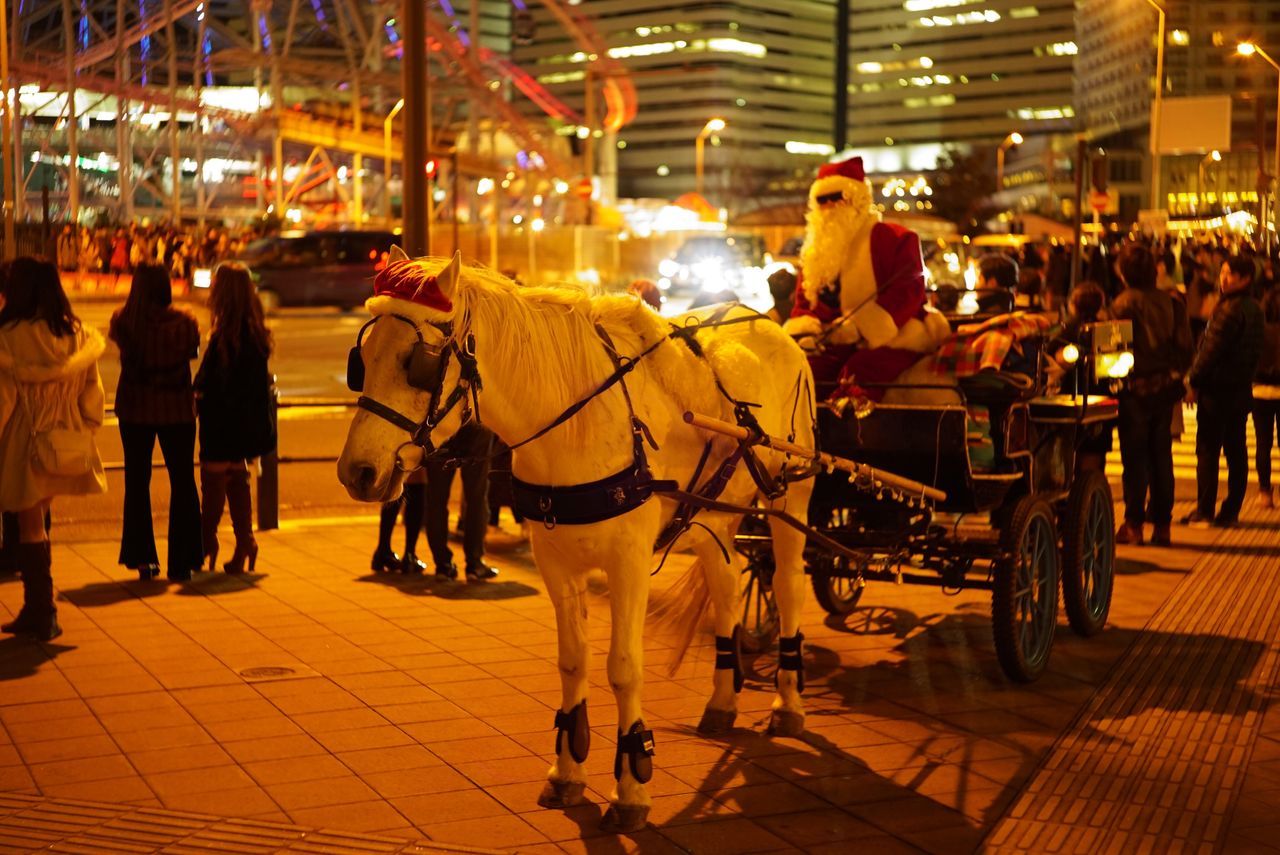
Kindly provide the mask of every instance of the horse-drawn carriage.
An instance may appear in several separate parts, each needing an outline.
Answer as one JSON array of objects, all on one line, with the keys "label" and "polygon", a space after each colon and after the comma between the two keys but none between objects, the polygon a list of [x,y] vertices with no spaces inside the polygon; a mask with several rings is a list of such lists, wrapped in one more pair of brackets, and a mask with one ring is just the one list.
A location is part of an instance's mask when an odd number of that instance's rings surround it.
[{"label": "horse-drawn carriage", "polygon": [[[1080,343],[1065,348],[1069,363],[1056,394],[1049,395],[1052,355],[1036,338],[1025,342],[1020,359],[1024,373],[982,372],[936,388],[938,402],[879,404],[863,416],[842,415],[829,403],[818,408],[819,441],[824,452],[902,476],[893,480],[829,469],[817,475],[807,522],[829,542],[810,539],[804,555],[816,601],[833,616],[853,612],[869,580],[991,590],[994,643],[1000,664],[1011,680],[1032,681],[1045,669],[1056,628],[1059,584],[1070,627],[1081,636],[1092,636],[1105,625],[1111,600],[1115,545],[1112,494],[1105,475],[1077,452],[1117,417],[1117,401],[1088,391],[1127,373],[1130,326],[1122,321],[1087,326]],[[736,547],[747,559],[743,615],[745,647],[761,651],[771,645],[778,632],[771,585],[773,569],[769,530],[748,520],[736,537]],[[902,478],[933,489],[923,491],[902,485]]]}]

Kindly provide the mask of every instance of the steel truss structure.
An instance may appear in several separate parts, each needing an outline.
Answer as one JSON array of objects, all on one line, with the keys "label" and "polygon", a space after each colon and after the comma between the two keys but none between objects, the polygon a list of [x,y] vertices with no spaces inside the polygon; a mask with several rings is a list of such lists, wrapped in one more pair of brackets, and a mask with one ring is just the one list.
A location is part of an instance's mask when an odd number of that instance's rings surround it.
[{"label": "steel truss structure", "polygon": [[[538,113],[563,122],[582,121],[503,57],[479,45],[479,0],[472,0],[468,27],[448,0],[0,0],[8,28],[8,78],[10,140],[3,153],[17,173],[4,190],[17,220],[39,218],[36,199],[55,209],[54,219],[79,222],[84,209],[93,209],[123,223],[142,216],[203,222],[208,218],[285,212],[304,207],[334,222],[390,221],[395,164],[401,157],[404,129],[394,122],[402,92],[397,14],[403,2],[424,2],[428,7],[426,149],[447,178],[433,196],[459,198],[458,176],[504,180],[519,168],[534,189],[580,174],[565,142]],[[634,93],[626,77],[609,67],[604,93],[609,112],[600,123],[615,130],[635,114]],[[215,181],[213,163],[252,163],[251,174]],[[226,104],[209,95],[237,86],[249,103]],[[96,171],[87,171],[85,153],[96,153]],[[512,102],[523,95],[537,110]]]}]

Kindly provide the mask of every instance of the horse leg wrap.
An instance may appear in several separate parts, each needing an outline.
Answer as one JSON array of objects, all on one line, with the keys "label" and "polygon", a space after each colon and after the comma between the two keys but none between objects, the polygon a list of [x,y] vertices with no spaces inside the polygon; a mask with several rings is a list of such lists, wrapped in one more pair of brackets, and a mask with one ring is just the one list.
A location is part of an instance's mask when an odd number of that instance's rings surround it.
[{"label": "horse leg wrap", "polygon": [[587,703],[584,699],[566,713],[558,710],[555,715],[555,726],[557,730],[555,748],[557,758],[561,753],[564,738],[567,734],[569,754],[575,762],[582,763],[587,759],[590,743],[590,732],[587,713]]},{"label": "horse leg wrap", "polygon": [[796,687],[798,692],[804,692],[804,673],[802,655],[803,633],[797,632],[795,636],[779,638],[779,669],[796,672],[797,683]]},{"label": "horse leg wrap", "polygon": [[634,723],[625,735],[619,731],[614,767],[615,780],[622,780],[622,762],[624,754],[628,757],[629,766],[632,776],[640,783],[646,783],[651,779],[653,770],[652,759],[655,753],[655,743],[653,731],[646,729],[642,720]]},{"label": "horse leg wrap", "polygon": [[733,685],[735,694],[741,692],[744,682],[744,674],[741,662],[740,643],[741,626],[735,626],[732,635],[728,637],[716,636],[715,641],[716,656],[715,663],[715,670],[731,670],[733,674]]}]

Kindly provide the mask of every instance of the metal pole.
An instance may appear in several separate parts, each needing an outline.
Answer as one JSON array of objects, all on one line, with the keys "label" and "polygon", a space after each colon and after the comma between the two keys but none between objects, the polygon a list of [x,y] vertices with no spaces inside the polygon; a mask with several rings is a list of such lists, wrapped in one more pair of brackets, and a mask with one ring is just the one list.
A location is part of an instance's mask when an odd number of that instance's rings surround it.
[{"label": "metal pole", "polygon": [[170,10],[171,0],[165,0],[164,11],[166,22],[165,29],[169,52],[168,57],[169,111],[169,133],[172,187],[172,216],[175,227],[181,222],[181,156],[178,132],[177,81],[177,49],[173,17]]},{"label": "metal pole", "polygon": [[67,121],[66,138],[69,158],[68,175],[68,200],[67,213],[72,224],[78,224],[79,206],[78,143],[78,120],[76,100],[76,85],[75,62],[76,49],[74,17],[72,13],[71,0],[62,0],[64,37],[65,45],[64,57],[65,61],[65,86],[67,101]]},{"label": "metal pole", "polygon": [[997,154],[997,174],[996,183],[997,191],[1004,191],[1005,148],[1003,143],[998,147]]},{"label": "metal pole", "polygon": [[849,103],[848,94],[849,72],[849,30],[850,0],[836,0],[835,21],[835,55],[834,148],[837,154],[845,150],[848,143],[848,121]]},{"label": "metal pole", "polygon": [[411,258],[426,255],[429,226],[426,217],[426,200],[428,189],[425,173],[425,164],[428,159],[428,143],[426,97],[426,8],[422,0],[401,0],[401,11],[403,55],[402,60],[402,84],[405,114],[403,140],[402,173],[403,249]]},{"label": "metal pole", "polygon": [[[195,178],[196,200],[196,216],[199,229],[203,231],[206,220],[206,190],[204,180],[204,145],[202,100],[204,81],[204,47],[206,36],[206,7],[201,6],[197,15],[196,44],[194,53],[193,84],[195,100],[195,112],[194,133],[196,172]],[[262,189],[260,185],[257,192],[261,197]]]},{"label": "metal pole", "polygon": [[703,197],[704,185],[704,155],[705,129],[696,137],[695,144],[695,188],[697,197]]},{"label": "metal pole", "polygon": [[[14,89],[12,106],[13,112],[11,131],[13,146],[12,155],[15,173],[14,204],[14,215],[15,223],[23,220],[26,216],[26,192],[30,175],[25,165],[26,161],[23,154],[22,137],[22,110],[20,98],[14,81],[10,80],[8,87]],[[23,4],[19,3],[13,10],[13,20],[7,21],[10,57],[18,53],[20,48],[18,28],[16,24],[21,17]]]},{"label": "metal pole", "polygon": [[1161,157],[1159,150],[1159,140],[1161,128],[1164,82],[1165,31],[1166,21],[1165,9],[1153,0],[1145,0],[1158,11],[1158,30],[1156,76],[1156,89],[1153,101],[1150,125],[1150,152],[1152,161],[1151,174],[1152,183],[1150,197],[1150,207],[1153,212],[1161,208],[1160,199]]},{"label": "metal pole", "polygon": [[[363,154],[357,151],[352,156],[352,167],[354,172],[353,189],[354,218],[357,229],[364,223],[363,178]],[[355,75],[352,82],[353,104],[353,124],[355,136],[359,137],[363,131],[363,112],[360,81],[359,75]]]},{"label": "metal pole", "polygon": [[399,99],[388,113],[384,120],[384,217],[388,226],[392,223],[393,213],[390,190],[390,183],[392,175],[392,123],[394,119],[403,108],[405,103],[403,99]]},{"label": "metal pole", "polygon": [[0,176],[3,181],[3,197],[0,201],[3,212],[4,258],[11,259],[16,256],[13,201],[15,184],[10,142],[13,133],[10,68],[8,29],[8,12],[6,0],[0,0],[0,95],[3,99],[3,111],[0,115],[0,157],[3,161]]},{"label": "metal pole", "polygon": [[[133,157],[129,129],[129,102],[127,98],[117,94],[117,123],[116,127],[118,171],[118,185],[120,196],[119,214],[124,224],[130,223],[134,218],[133,203],[132,172]],[[116,40],[117,44],[116,65],[116,79],[123,85],[128,81],[128,52],[124,46],[125,0],[116,0]]]},{"label": "metal pole", "polygon": [[1082,223],[1085,181],[1084,175],[1088,165],[1088,140],[1082,135],[1077,138],[1077,150],[1075,164],[1075,208],[1073,220],[1073,228],[1074,240],[1072,258],[1072,265],[1071,288],[1075,288],[1081,280],[1082,268]]}]

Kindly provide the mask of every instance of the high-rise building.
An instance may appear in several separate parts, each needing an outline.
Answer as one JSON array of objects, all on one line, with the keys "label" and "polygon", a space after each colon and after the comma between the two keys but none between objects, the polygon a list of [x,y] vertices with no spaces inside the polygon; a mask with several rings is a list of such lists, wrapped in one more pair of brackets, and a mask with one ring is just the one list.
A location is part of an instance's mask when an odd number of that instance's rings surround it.
[{"label": "high-rise building", "polygon": [[605,51],[625,67],[637,92],[638,115],[611,140],[602,137],[596,141],[598,162],[602,162],[600,147],[616,145],[618,190],[621,196],[674,198],[695,188],[695,140],[710,118],[724,118],[726,129],[705,139],[705,189],[712,204],[738,210],[753,208],[788,179],[809,181],[822,155],[830,153],[832,134],[834,0],[812,0],[708,2],[704,0],[593,0],[564,8],[584,21],[597,36],[597,47],[583,47],[546,7],[531,3],[512,52],[516,63],[565,104],[582,113],[591,52]]},{"label": "high-rise building", "polygon": [[854,149],[879,148],[883,153],[882,171],[895,171],[894,163],[901,160],[902,168],[928,168],[939,145],[974,143],[994,145],[1015,130],[1026,136],[1069,130],[1074,120],[1072,61],[1076,51],[1073,0],[855,0],[850,20],[849,140]]},{"label": "high-rise building", "polygon": [[[1231,149],[1215,161],[1202,151],[1162,158],[1160,201],[1175,213],[1250,207],[1259,201],[1258,168],[1271,172],[1276,123],[1277,71],[1258,57],[1250,59],[1236,54],[1239,41],[1255,42],[1280,59],[1280,3],[1270,0],[1164,0],[1166,10],[1164,98],[1223,95],[1231,97]],[[1122,214],[1130,216],[1148,205],[1150,165],[1148,151],[1157,51],[1157,14],[1148,0],[1078,0],[1076,82],[1080,129],[1110,154],[1115,179],[1118,166]]]}]

